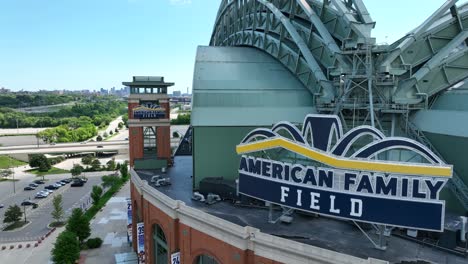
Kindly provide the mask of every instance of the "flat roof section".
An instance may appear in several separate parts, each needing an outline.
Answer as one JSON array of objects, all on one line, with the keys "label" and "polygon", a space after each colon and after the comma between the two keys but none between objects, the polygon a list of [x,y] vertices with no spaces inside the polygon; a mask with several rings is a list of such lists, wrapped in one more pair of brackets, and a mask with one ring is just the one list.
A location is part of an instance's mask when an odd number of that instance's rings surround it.
[{"label": "flat roof section", "polygon": [[[192,156],[176,156],[174,167],[168,169],[166,174],[171,178],[171,185],[159,187],[151,186],[173,199],[182,201],[187,205],[230,222],[243,226],[249,226],[259,228],[262,232],[303,243],[362,258],[370,257],[385,260],[395,264],[404,261],[414,261],[421,260],[433,263],[442,263],[459,264],[466,263],[466,259],[455,255],[394,236],[386,237],[388,242],[386,251],[381,251],[374,248],[370,241],[350,222],[324,217],[314,217],[303,214],[294,213],[292,223],[288,225],[279,223],[273,224],[268,223],[268,209],[249,207],[235,205],[229,202],[223,201],[210,205],[192,200]],[[159,171],[138,170],[137,173],[141,179],[150,182],[152,176],[163,174]],[[274,219],[280,216],[280,212],[274,211]]]}]

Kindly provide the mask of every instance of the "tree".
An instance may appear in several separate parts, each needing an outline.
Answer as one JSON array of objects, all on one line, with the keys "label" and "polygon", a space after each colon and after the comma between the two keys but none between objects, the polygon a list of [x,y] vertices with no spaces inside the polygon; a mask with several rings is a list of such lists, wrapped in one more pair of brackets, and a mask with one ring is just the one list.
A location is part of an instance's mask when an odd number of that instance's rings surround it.
[{"label": "tree", "polygon": [[96,141],[102,141],[103,139],[104,138],[100,135],[98,135],[96,139]]},{"label": "tree", "polygon": [[91,195],[92,201],[93,199],[93,204],[96,205],[99,201],[101,197],[103,191],[101,187],[97,185],[94,185],[92,189]]},{"label": "tree", "polygon": [[124,178],[128,177],[128,166],[127,162],[123,162],[125,163],[121,165],[120,168],[121,177]]},{"label": "tree", "polygon": [[109,132],[109,135],[113,135],[114,133],[111,129]]},{"label": "tree", "polygon": [[115,133],[118,133],[119,131],[119,129],[117,127],[115,130]]},{"label": "tree", "polygon": [[45,163],[41,163],[38,169],[41,172],[46,172],[50,170],[52,166],[51,165],[49,162],[43,162]]},{"label": "tree", "polygon": [[116,169],[116,165],[115,158],[113,158],[107,162],[107,169],[111,171],[114,171]]},{"label": "tree", "polygon": [[68,264],[75,263],[79,259],[80,255],[80,245],[78,241],[77,236],[75,233],[68,231],[63,231],[57,238],[56,242],[54,243],[54,247],[52,251],[52,259],[54,263],[59,264]]},{"label": "tree", "polygon": [[117,184],[120,180],[121,179],[117,176],[109,175],[105,175],[101,177],[103,183],[102,184],[103,187],[111,187]]},{"label": "tree", "polygon": [[92,155],[88,155],[84,157],[81,160],[82,163],[86,165],[90,165],[94,158]]},{"label": "tree", "polygon": [[84,169],[81,165],[77,164],[74,164],[73,168],[70,171],[73,177],[79,176],[83,171]]},{"label": "tree", "polygon": [[105,133],[104,131],[103,137],[106,138],[109,136],[106,131]]},{"label": "tree", "polygon": [[176,131],[174,131],[172,135],[174,139],[175,138],[179,138],[179,133]]},{"label": "tree", "polygon": [[50,161],[46,158],[44,154],[30,154],[29,157],[29,163],[30,167],[39,167],[39,170],[42,171],[48,171],[51,167]]},{"label": "tree", "polygon": [[62,195],[60,194],[55,196],[54,197],[52,202],[53,204],[53,210],[51,213],[52,216],[56,223],[57,222],[61,222],[64,212],[63,210],[62,199]]},{"label": "tree", "polygon": [[122,128],[124,125],[123,121],[122,123],[121,121],[118,125],[118,128],[121,129],[122,129]]},{"label": "tree", "polygon": [[94,159],[91,164],[92,169],[95,170],[99,170],[101,168],[101,164],[99,160],[98,159]]},{"label": "tree", "polygon": [[9,169],[4,169],[0,170],[0,177],[6,178],[10,176],[14,173],[13,170]]},{"label": "tree", "polygon": [[6,223],[14,223],[18,222],[21,218],[22,214],[21,208],[17,205],[16,204],[12,206],[10,205],[4,214],[4,218],[3,222]]},{"label": "tree", "polygon": [[90,224],[88,220],[84,214],[81,208],[74,208],[71,215],[68,220],[66,228],[67,231],[75,233],[79,240],[81,245],[84,240],[90,236],[91,232],[90,228]]}]

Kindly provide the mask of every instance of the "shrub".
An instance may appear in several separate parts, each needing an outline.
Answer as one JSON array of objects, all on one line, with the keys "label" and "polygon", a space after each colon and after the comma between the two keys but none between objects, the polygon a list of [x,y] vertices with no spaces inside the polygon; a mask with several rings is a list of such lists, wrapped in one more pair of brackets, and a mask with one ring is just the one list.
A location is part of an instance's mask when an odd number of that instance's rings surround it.
[{"label": "shrub", "polygon": [[102,244],[103,242],[101,238],[97,237],[96,238],[92,238],[87,240],[86,242],[86,246],[90,249],[99,248]]}]

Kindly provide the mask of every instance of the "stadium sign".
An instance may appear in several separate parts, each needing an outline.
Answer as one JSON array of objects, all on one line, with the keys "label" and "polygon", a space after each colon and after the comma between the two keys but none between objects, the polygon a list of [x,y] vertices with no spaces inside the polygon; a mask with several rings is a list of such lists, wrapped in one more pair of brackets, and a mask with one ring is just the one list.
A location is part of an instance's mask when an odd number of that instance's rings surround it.
[{"label": "stadium sign", "polygon": [[[237,153],[242,154],[239,167],[239,192],[245,195],[280,205],[305,211],[356,221],[433,231],[443,231],[445,202],[439,199],[439,193],[452,175],[452,166],[446,164],[424,145],[410,139],[399,137],[385,137],[379,130],[369,126],[361,126],[354,128],[343,135],[340,118],[332,115],[307,115],[301,130],[287,122],[279,122],[270,129],[259,128],[251,131],[236,148]],[[379,159],[387,150],[404,149],[422,157],[427,162],[423,163],[399,162]],[[247,154],[256,152],[265,154],[267,149],[287,149],[293,155],[284,155],[281,161]],[[371,136],[373,141],[351,153],[357,142],[365,136]],[[299,156],[303,161],[301,165],[290,161]]]},{"label": "stadium sign", "polygon": [[140,105],[134,108],[133,109],[133,117],[136,119],[158,119],[165,118],[166,109],[159,106],[160,105],[154,104],[148,104],[144,105]]}]

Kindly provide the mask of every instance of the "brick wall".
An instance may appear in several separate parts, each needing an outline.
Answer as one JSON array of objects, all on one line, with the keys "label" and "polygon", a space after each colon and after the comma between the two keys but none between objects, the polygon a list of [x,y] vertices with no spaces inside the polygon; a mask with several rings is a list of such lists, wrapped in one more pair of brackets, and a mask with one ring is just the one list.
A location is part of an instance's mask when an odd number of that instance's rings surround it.
[{"label": "brick wall", "polygon": [[164,126],[160,127],[157,127],[157,156],[160,159],[170,159],[172,152],[171,154],[170,139],[170,127],[168,126]]},{"label": "brick wall", "polygon": [[143,128],[141,127],[129,127],[129,148],[130,166],[134,166],[134,160],[136,159],[143,158],[143,147],[144,149],[143,140]]},{"label": "brick wall", "polygon": [[179,220],[172,218],[143,198],[132,183],[131,190],[132,203],[134,207],[133,212],[133,247],[135,251],[137,246],[136,237],[137,208],[142,208],[143,220],[145,228],[145,243],[146,263],[154,263],[154,246],[153,235],[154,229],[153,225],[157,224],[161,227],[165,235],[168,247],[168,260],[173,252],[181,251],[181,263],[192,264],[198,256],[203,254],[208,255],[216,259],[219,264],[281,264],[272,260],[254,255],[253,251],[239,249],[223,241],[210,236],[196,229],[179,222]]}]

